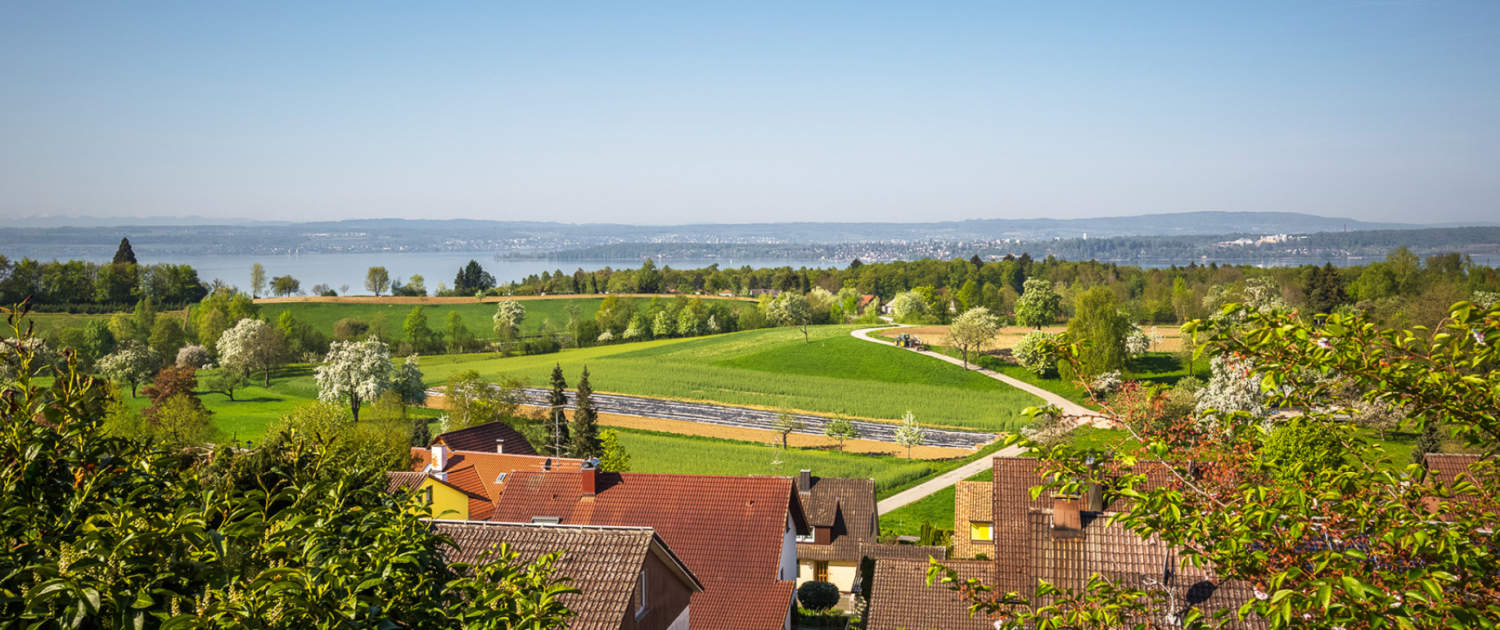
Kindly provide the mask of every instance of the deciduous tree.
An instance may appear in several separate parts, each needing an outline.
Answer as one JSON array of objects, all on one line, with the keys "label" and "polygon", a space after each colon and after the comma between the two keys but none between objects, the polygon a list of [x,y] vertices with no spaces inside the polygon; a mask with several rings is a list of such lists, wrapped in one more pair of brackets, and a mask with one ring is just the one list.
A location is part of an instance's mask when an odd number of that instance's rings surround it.
[{"label": "deciduous tree", "polygon": [[133,399],[137,394],[137,386],[155,373],[158,359],[143,345],[132,340],[123,344],[114,352],[101,359],[98,364],[99,371],[115,383],[129,383]]},{"label": "deciduous tree", "polygon": [[848,419],[840,416],[837,416],[825,423],[824,433],[827,437],[837,443],[840,451],[844,451],[844,443],[848,440],[857,439],[860,434],[856,425]]},{"label": "deciduous tree", "polygon": [[392,386],[393,366],[388,347],[377,339],[353,342],[333,342],[326,359],[315,369],[315,380],[317,384],[319,400],[330,403],[347,403],[357,423],[362,402],[373,400]]},{"label": "deciduous tree", "polygon": [[968,358],[971,352],[977,352],[993,340],[999,328],[999,321],[984,306],[975,306],[965,311],[950,324],[947,336],[950,344],[961,352],[964,367],[968,368]]},{"label": "deciduous tree", "polygon": [[257,298],[265,291],[267,284],[267,279],[266,272],[263,266],[259,262],[252,264],[250,285],[252,289],[252,296]]},{"label": "deciduous tree", "polygon": [[906,448],[907,459],[911,459],[911,448],[924,444],[925,438],[925,432],[917,422],[913,413],[909,409],[904,415],[901,423],[895,430],[894,437],[897,444]]},{"label": "deciduous tree", "polygon": [[379,296],[390,286],[390,276],[388,270],[382,266],[373,266],[368,269],[365,284],[366,289]]},{"label": "deciduous tree", "polygon": [[804,334],[804,343],[809,343],[808,327],[812,322],[812,310],[808,299],[800,294],[788,291],[780,294],[767,305],[766,314],[768,319],[782,326],[789,326],[796,327]]},{"label": "deciduous tree", "polygon": [[1024,283],[1024,289],[1015,306],[1016,321],[1018,325],[1035,327],[1038,331],[1043,326],[1055,323],[1062,314],[1062,298],[1054,290],[1051,282],[1040,278],[1027,278]]},{"label": "deciduous tree", "polygon": [[788,445],[788,437],[790,433],[801,430],[805,428],[805,423],[797,416],[785,410],[779,412],[776,419],[773,423],[773,428],[780,434],[782,447],[785,451]]},{"label": "deciduous tree", "polygon": [[240,320],[220,337],[217,348],[221,364],[240,366],[248,373],[258,370],[263,373],[263,385],[269,386],[270,372],[284,361],[287,353],[285,340],[279,330],[262,320],[246,318]]}]

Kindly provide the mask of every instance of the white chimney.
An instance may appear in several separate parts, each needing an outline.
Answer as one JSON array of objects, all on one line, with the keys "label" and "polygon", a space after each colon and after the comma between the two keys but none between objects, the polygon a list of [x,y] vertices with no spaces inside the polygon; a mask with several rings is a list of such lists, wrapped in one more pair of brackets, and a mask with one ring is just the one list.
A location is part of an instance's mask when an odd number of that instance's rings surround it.
[{"label": "white chimney", "polygon": [[435,472],[443,472],[447,466],[448,449],[444,446],[437,443],[430,447],[431,453],[431,463],[432,467]]},{"label": "white chimney", "polygon": [[504,440],[502,439],[496,439],[496,448],[495,453],[502,453],[504,452],[503,448]]}]

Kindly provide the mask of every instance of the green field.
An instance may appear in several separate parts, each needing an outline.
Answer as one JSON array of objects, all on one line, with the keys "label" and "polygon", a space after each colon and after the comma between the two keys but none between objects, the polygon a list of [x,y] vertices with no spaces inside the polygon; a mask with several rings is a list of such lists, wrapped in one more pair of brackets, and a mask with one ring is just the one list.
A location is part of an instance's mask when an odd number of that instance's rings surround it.
[{"label": "green field", "polygon": [[[639,472],[740,475],[794,475],[803,468],[822,476],[865,477],[874,479],[878,491],[909,484],[948,467],[948,462],[909,461],[904,458],[796,448],[783,450],[767,444],[617,428],[621,443],[632,458],[632,470]],[[294,366],[274,378],[269,388],[253,385],[236,391],[235,402],[221,394],[200,392],[200,398],[213,413],[219,440],[261,441],[267,426],[297,407],[314,401],[316,393],[309,366]],[[129,406],[139,411],[150,402],[145,396],[130,399],[128,389],[121,394]],[[424,417],[436,417],[438,410],[413,408],[409,412]]]},{"label": "green field", "polygon": [[[34,325],[34,333],[40,337],[46,337],[57,331],[68,328],[81,328],[92,321],[107,322],[113,314],[108,313],[94,314],[60,313],[52,312],[32,312],[27,317],[26,321]],[[6,323],[7,328],[0,335],[7,337],[13,335]]]},{"label": "green field", "polygon": [[[264,303],[259,306],[261,316],[274,323],[282,312],[291,312],[293,317],[330,337],[336,321],[345,317],[358,319],[367,323],[385,339],[406,340],[402,325],[413,307],[407,304],[343,303],[319,302]],[[560,297],[555,299],[528,299],[520,302],[527,310],[521,328],[522,336],[538,334],[545,321],[560,329],[574,316],[592,319],[604,298],[576,298]],[[492,320],[496,307],[494,303],[424,304],[423,309],[431,329],[442,333],[449,312],[457,312],[465,325],[478,340],[491,340],[495,338]],[[651,298],[620,298],[621,302],[644,310]],[[755,308],[755,302],[731,301],[740,308]],[[663,295],[663,301],[675,298]]]},{"label": "green field", "polygon": [[493,380],[512,376],[534,385],[544,385],[554,364],[561,364],[571,382],[586,364],[596,391],[809,411],[895,421],[910,409],[923,425],[1003,431],[1018,427],[1019,410],[1036,403],[1035,398],[992,379],[899,349],[857,340],[849,336],[850,326],[823,326],[810,329],[811,344],[805,344],[801,332],[783,327],[703,337],[576,349],[554,354],[503,358],[490,354],[448,355],[422,358],[422,367],[430,384],[439,385],[458,372],[472,369]]},{"label": "green field", "polygon": [[893,457],[796,448],[785,450],[766,444],[617,428],[621,443],[632,458],[631,471],[638,472],[701,474],[795,476],[801,469],[809,469],[817,476],[868,478],[874,479],[877,493],[926,477],[944,468],[941,464]]}]

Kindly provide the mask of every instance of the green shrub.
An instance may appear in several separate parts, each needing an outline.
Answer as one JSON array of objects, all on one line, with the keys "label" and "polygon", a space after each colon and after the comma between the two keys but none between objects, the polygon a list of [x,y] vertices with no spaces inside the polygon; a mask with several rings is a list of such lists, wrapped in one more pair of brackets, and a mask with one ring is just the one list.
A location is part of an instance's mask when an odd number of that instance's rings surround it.
[{"label": "green shrub", "polygon": [[809,581],[803,583],[797,590],[798,601],[806,608],[817,611],[826,610],[838,604],[841,595],[838,587],[831,583],[820,581]]}]

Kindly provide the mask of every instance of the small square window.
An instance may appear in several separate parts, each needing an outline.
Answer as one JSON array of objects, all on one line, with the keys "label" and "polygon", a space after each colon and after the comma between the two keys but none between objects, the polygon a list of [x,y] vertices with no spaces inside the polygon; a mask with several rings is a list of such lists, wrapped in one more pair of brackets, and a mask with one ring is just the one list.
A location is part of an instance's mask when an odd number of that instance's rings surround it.
[{"label": "small square window", "polygon": [[991,522],[980,522],[976,521],[970,523],[970,536],[971,540],[980,541],[993,541],[993,530]]}]

